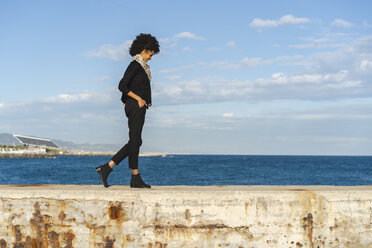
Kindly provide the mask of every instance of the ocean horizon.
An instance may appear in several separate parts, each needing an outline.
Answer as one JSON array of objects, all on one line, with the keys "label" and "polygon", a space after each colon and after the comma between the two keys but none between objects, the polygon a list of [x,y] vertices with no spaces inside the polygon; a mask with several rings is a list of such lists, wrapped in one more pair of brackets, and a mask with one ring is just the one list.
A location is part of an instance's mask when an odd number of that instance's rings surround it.
[{"label": "ocean horizon", "polygon": [[[192,154],[186,155],[169,154],[168,156],[140,156],[139,161],[139,171],[145,182],[154,185],[292,185],[372,185],[372,156],[324,155],[203,155]],[[111,156],[57,156],[53,158],[0,158],[0,184],[18,184],[22,185],[31,184],[87,184],[100,185],[99,175],[95,173],[94,168],[109,161]],[[122,163],[114,167],[114,171],[110,175],[107,182],[111,185],[128,185],[130,181],[130,175],[131,171],[128,167],[128,162],[126,158]]]}]

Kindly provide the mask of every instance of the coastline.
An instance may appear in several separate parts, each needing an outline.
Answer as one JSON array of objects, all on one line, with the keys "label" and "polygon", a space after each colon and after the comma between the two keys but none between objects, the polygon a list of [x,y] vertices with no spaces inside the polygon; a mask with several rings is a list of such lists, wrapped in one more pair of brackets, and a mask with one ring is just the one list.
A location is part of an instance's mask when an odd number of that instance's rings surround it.
[{"label": "coastline", "polygon": [[56,155],[54,154],[0,154],[0,159],[3,158],[55,158]]},{"label": "coastline", "polygon": [[[22,153],[8,153],[0,154],[0,159],[3,158],[54,158],[58,156],[112,156],[116,153],[112,152],[92,152],[83,151],[79,152],[72,152],[62,153],[38,154],[34,154],[28,153],[30,154]],[[177,154],[163,153],[140,153],[139,156],[142,157],[168,157]]]}]

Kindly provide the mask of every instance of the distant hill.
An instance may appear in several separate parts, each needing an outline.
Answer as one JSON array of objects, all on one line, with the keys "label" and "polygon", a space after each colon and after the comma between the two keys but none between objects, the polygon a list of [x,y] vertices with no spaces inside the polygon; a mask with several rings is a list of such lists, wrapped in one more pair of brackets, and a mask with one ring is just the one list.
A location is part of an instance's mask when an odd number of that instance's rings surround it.
[{"label": "distant hill", "polygon": [[74,150],[93,151],[111,152],[115,152],[118,151],[121,147],[120,145],[116,144],[89,144],[91,143],[77,144],[69,141],[65,141],[56,139],[54,140],[53,140],[57,145],[64,149],[68,150]]},{"label": "distant hill", "polygon": [[[63,149],[69,151],[76,150],[89,151],[110,152],[115,152],[121,148],[121,146],[117,144],[91,144],[87,143],[83,144],[77,144],[72,142],[55,139],[50,139]],[[0,133],[0,144],[3,145],[22,145],[12,134],[8,133]],[[27,135],[27,136],[31,136],[36,137],[32,135]],[[43,138],[45,137],[41,137],[39,138]]]},{"label": "distant hill", "polygon": [[12,134],[6,133],[1,133],[0,136],[0,144],[3,145],[22,145]]}]

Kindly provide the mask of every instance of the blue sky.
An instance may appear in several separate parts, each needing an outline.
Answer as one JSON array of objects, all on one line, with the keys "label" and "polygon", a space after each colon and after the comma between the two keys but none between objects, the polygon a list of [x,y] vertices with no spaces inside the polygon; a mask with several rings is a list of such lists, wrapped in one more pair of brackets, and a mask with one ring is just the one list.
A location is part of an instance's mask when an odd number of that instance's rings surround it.
[{"label": "blue sky", "polygon": [[142,152],[169,152],[215,154],[371,155],[372,139],[372,18],[370,14],[371,4],[367,1],[158,1],[141,1],[142,7],[135,1],[14,1],[0,1],[0,69],[0,131],[84,143],[125,144],[128,138],[127,120],[124,114],[117,85],[131,59],[127,50],[138,33],[150,33],[159,39],[161,52],[148,61],[152,72],[153,105],[147,113],[143,134]]}]

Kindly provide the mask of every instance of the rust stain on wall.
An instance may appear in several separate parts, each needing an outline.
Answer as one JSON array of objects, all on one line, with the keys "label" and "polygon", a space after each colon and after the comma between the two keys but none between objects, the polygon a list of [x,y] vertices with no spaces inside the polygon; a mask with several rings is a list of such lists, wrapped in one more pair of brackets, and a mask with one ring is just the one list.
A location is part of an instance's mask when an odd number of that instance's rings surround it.
[{"label": "rust stain on wall", "polygon": [[245,213],[246,216],[247,214],[247,210],[249,205],[250,204],[246,202],[244,205]]},{"label": "rust stain on wall", "polygon": [[58,216],[60,221],[61,221],[62,226],[63,224],[63,223],[66,218],[66,213],[65,215],[64,211],[60,211],[59,216]]},{"label": "rust stain on wall", "polygon": [[111,220],[115,220],[120,222],[124,222],[129,220],[125,211],[123,207],[121,202],[110,202],[108,206],[107,212],[110,219]]},{"label": "rust stain on wall", "polygon": [[48,247],[51,247],[56,248],[60,247],[59,240],[59,234],[54,231],[52,231],[48,233]]},{"label": "rust stain on wall", "polygon": [[104,248],[113,248],[114,246],[115,238],[111,239],[108,237],[106,237],[105,240]]},{"label": "rust stain on wall", "polygon": [[[47,214],[43,214],[41,210],[41,206],[46,209],[50,210],[49,202],[34,202],[34,210],[31,218],[29,221],[29,226],[11,225],[15,241],[13,248],[45,248],[49,247],[58,248],[63,246],[65,248],[73,248],[73,241],[75,236],[70,229],[66,232],[59,233],[60,227],[64,227],[65,225],[61,225],[55,224],[58,218],[62,223],[66,216],[62,210],[55,221],[53,217]],[[7,244],[4,239],[4,242],[0,243],[0,248],[7,247]],[[24,234],[29,227],[30,227],[31,235],[26,235]],[[18,216],[13,214],[10,219],[13,219]]]},{"label": "rust stain on wall", "polygon": [[15,245],[18,245],[19,246],[22,241],[22,237],[21,226],[19,225],[16,225],[12,226],[12,228],[14,233],[15,239]]},{"label": "rust stain on wall", "polygon": [[296,242],[296,248],[300,248],[304,246],[299,242]]},{"label": "rust stain on wall", "polygon": [[155,245],[153,247],[153,243],[150,243],[150,241],[147,245],[148,248],[154,248],[152,247],[157,248],[166,248],[168,244],[167,243],[163,243],[158,241],[155,241]]},{"label": "rust stain on wall", "polygon": [[189,209],[186,209],[185,212],[185,218],[189,224],[191,221],[191,214]]},{"label": "rust stain on wall", "polygon": [[65,244],[64,248],[73,248],[73,241],[75,238],[75,236],[71,230],[68,231],[64,233],[63,234],[63,239],[65,243]]},{"label": "rust stain on wall", "polygon": [[167,246],[167,245],[165,242],[164,244],[158,241],[156,241],[155,244],[155,248],[166,248]]},{"label": "rust stain on wall", "polygon": [[133,238],[128,234],[124,236],[123,239],[123,244],[124,242],[123,246],[124,245],[128,242],[132,242],[136,240]]},{"label": "rust stain on wall", "polygon": [[306,218],[305,216],[303,219],[304,224],[303,227],[306,233],[307,238],[309,242],[310,248],[313,248],[313,217],[311,213],[309,213]]},{"label": "rust stain on wall", "polygon": [[[107,224],[107,228],[105,225],[96,226],[95,224],[89,225],[87,223],[86,227],[90,229],[90,238],[94,247],[99,247],[110,248],[114,247],[114,244],[116,240],[116,238],[107,236],[107,233],[109,233],[110,229],[109,230],[110,224]],[[133,241],[133,239],[129,236],[131,235],[125,235],[122,240],[125,245],[128,241]],[[96,236],[100,237],[99,241],[96,240]],[[120,219],[116,219],[114,220],[118,220]]]},{"label": "rust stain on wall", "polygon": [[0,248],[7,248],[7,242],[3,239],[1,239],[0,242]]},{"label": "rust stain on wall", "polygon": [[36,239],[31,239],[31,248],[39,248],[39,244]]},{"label": "rust stain on wall", "polygon": [[42,215],[40,209],[40,205],[37,201],[34,205],[34,209],[33,218],[31,218],[30,223],[33,233],[34,238],[35,236],[37,247],[43,248],[48,246],[48,228],[52,226],[50,222],[51,220],[50,216],[46,215]]},{"label": "rust stain on wall", "polygon": [[222,224],[204,224],[188,226],[180,224],[172,225],[161,225],[157,224],[153,226],[144,226],[144,228],[148,228],[153,227],[157,236],[162,235],[173,238],[174,234],[181,235],[185,237],[190,238],[193,231],[199,234],[204,233],[207,239],[210,239],[213,234],[217,234],[221,232],[226,233],[238,233],[245,237],[249,240],[253,240],[253,234],[249,231],[249,227],[245,226],[232,227]]},{"label": "rust stain on wall", "polygon": [[118,219],[119,217],[119,208],[116,206],[109,206],[108,209],[108,214],[110,219]]}]

